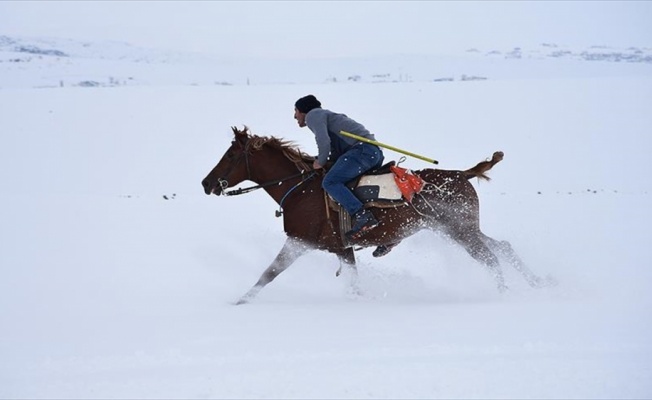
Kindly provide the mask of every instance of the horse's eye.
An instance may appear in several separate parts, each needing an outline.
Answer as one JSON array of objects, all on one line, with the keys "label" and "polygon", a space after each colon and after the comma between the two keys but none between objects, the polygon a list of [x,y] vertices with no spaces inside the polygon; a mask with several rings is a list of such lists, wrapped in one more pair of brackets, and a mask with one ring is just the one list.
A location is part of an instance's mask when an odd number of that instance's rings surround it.
[{"label": "horse's eye", "polygon": [[229,151],[226,153],[226,157],[229,159],[233,159],[234,155],[235,154],[231,151]]}]

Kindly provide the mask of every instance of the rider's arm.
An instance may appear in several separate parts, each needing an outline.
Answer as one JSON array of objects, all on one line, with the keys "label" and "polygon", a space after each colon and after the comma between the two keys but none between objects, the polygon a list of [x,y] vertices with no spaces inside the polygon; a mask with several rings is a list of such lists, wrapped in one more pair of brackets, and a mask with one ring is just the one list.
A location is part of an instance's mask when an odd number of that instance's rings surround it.
[{"label": "rider's arm", "polygon": [[305,122],[309,129],[314,133],[318,149],[317,162],[322,166],[326,165],[331,149],[331,141],[328,133],[327,120],[328,116],[324,109],[312,109],[306,116]]}]

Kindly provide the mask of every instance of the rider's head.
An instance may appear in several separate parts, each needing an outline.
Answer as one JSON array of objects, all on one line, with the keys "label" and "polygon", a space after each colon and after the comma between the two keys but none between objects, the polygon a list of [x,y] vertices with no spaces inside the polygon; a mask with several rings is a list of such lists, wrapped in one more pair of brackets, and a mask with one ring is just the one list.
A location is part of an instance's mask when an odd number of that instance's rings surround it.
[{"label": "rider's head", "polygon": [[295,104],[295,108],[302,113],[306,114],[310,111],[315,108],[320,108],[321,104],[319,100],[313,95],[307,95],[297,100]]},{"label": "rider's head", "polygon": [[294,117],[300,127],[306,127],[305,118],[307,113],[313,109],[322,107],[320,102],[318,101],[314,95],[308,95],[298,99],[295,103],[295,110]]}]

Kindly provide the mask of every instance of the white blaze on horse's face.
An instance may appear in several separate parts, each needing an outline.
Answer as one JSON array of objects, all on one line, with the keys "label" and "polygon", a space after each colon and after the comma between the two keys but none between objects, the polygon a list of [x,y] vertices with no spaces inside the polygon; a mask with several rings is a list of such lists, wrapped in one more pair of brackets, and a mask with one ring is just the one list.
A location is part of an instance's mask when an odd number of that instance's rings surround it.
[{"label": "white blaze on horse's face", "polygon": [[301,113],[298,109],[295,108],[294,119],[297,120],[299,127],[304,127],[306,126],[305,119],[306,115],[305,113]]}]

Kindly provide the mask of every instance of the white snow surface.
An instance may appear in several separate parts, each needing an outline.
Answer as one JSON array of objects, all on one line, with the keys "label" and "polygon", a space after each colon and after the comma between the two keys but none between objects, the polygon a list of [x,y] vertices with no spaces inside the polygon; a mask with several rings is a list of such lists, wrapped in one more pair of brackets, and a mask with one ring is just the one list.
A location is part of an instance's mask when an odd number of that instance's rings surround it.
[{"label": "white snow surface", "polygon": [[[648,163],[652,148],[652,66],[648,64],[515,60],[513,76],[502,66],[500,79],[461,81],[358,82],[231,85],[156,83],[132,86],[39,88],[47,78],[42,64],[21,64],[20,85],[0,69],[0,398],[537,398],[652,398],[651,180]],[[310,131],[298,128],[292,117],[294,100],[311,92],[329,109],[345,113],[366,125],[383,142],[437,159],[441,169],[467,169],[502,149],[506,158],[491,170],[492,182],[473,182],[481,201],[481,227],[487,235],[510,242],[534,273],[558,279],[558,286],[532,290],[516,272],[505,265],[508,293],[498,293],[489,272],[451,242],[426,230],[410,238],[384,258],[374,259],[369,248],[356,252],[363,295],[350,295],[350,272],[335,278],[339,263],[334,255],[312,251],[267,286],[252,303],[235,307],[234,302],[252,286],[277,253],[285,239],[276,204],[262,191],[228,198],[204,195],[200,182],[220,158],[232,140],[231,126],[248,126],[254,134],[290,139],[311,155],[317,150]],[[99,76],[128,76],[132,71],[111,61],[84,64]],[[429,165],[411,158],[404,165],[417,170]],[[386,150],[386,160],[401,156]],[[416,77],[427,71],[403,71]],[[187,71],[192,76],[195,66],[186,62]],[[270,66],[258,65],[263,76]],[[487,60],[486,72],[496,66]]]}]

